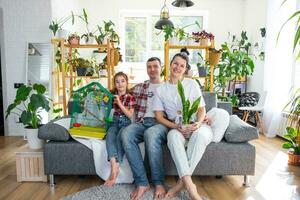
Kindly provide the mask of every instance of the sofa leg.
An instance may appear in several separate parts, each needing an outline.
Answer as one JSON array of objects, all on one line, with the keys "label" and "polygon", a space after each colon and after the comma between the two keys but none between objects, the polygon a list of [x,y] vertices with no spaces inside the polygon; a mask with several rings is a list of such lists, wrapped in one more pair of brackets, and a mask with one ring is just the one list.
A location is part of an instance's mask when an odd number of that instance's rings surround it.
[{"label": "sofa leg", "polygon": [[54,187],[55,185],[54,175],[52,174],[50,174],[49,177],[50,187]]},{"label": "sofa leg", "polygon": [[216,179],[222,179],[224,177],[219,175],[218,175],[217,174]]},{"label": "sofa leg", "polygon": [[250,187],[250,177],[248,175],[244,175],[244,179],[243,186],[246,187]]}]

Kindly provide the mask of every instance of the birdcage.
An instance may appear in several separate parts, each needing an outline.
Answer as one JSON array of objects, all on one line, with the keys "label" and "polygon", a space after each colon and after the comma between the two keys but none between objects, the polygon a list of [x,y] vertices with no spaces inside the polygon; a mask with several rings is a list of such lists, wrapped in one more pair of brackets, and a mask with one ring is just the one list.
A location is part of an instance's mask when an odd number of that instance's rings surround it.
[{"label": "birdcage", "polygon": [[71,119],[71,123],[69,131],[71,135],[77,137],[92,138],[96,138],[103,139],[106,133],[106,130],[109,124],[112,120],[111,115],[113,96],[110,92],[99,83],[93,82],[73,92],[70,110]]}]

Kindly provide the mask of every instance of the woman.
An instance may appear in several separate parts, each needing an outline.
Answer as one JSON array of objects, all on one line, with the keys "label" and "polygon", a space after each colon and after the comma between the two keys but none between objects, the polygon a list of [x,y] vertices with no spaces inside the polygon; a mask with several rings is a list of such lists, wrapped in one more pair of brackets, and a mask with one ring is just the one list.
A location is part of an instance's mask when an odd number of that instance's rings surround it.
[{"label": "woman", "polygon": [[[208,125],[203,123],[208,121],[204,118],[206,113],[205,105],[200,88],[196,81],[184,77],[188,64],[188,57],[186,53],[182,52],[175,55],[171,61],[170,72],[170,80],[164,83],[164,84],[157,88],[157,93],[156,98],[154,101],[154,106],[155,116],[158,122],[170,128],[167,138],[168,142],[168,148],[169,148],[177,169],[178,174],[180,178],[176,185],[169,190],[166,195],[167,198],[172,198],[185,187],[193,200],[198,200],[202,199],[198,193],[196,186],[193,182],[191,176],[198,163],[202,157],[207,145],[212,141],[212,130]],[[182,105],[177,89],[177,81],[181,81],[184,88],[186,99],[189,99],[191,103],[201,96],[201,101],[198,109],[193,118],[193,123],[189,124],[184,130],[178,122],[181,119]]]}]

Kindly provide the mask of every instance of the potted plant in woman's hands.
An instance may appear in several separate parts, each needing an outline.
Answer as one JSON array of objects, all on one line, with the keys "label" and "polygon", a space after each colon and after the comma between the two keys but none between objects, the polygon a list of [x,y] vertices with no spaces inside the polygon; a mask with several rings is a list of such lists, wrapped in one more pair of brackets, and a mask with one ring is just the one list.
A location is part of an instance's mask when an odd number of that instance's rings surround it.
[{"label": "potted plant in woman's hands", "polygon": [[15,99],[13,103],[9,105],[6,111],[6,118],[11,114],[15,114],[19,116],[20,120],[25,126],[25,130],[27,137],[29,148],[33,149],[37,149],[42,148],[43,144],[43,140],[38,139],[38,129],[41,124],[41,120],[40,112],[43,110],[50,111],[49,103],[49,99],[45,95],[46,88],[41,84],[35,84],[32,86],[28,86],[24,85],[18,88]]},{"label": "potted plant in woman's hands", "polygon": [[180,82],[182,81],[178,81],[177,83],[177,87],[179,95],[181,99],[182,105],[182,122],[181,129],[183,130],[187,129],[188,126],[190,126],[191,122],[192,115],[197,112],[201,99],[201,97],[197,98],[191,105],[191,103],[188,98],[187,100],[185,97],[184,90],[182,83]]}]

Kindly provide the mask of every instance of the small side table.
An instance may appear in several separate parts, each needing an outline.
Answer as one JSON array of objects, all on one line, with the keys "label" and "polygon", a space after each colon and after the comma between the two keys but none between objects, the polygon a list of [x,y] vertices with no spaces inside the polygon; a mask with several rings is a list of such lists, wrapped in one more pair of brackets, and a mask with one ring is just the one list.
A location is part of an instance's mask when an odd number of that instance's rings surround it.
[{"label": "small side table", "polygon": [[17,180],[18,182],[27,181],[38,181],[47,182],[47,177],[44,173],[44,166],[43,149],[30,149],[26,146],[16,152],[16,164]]}]

